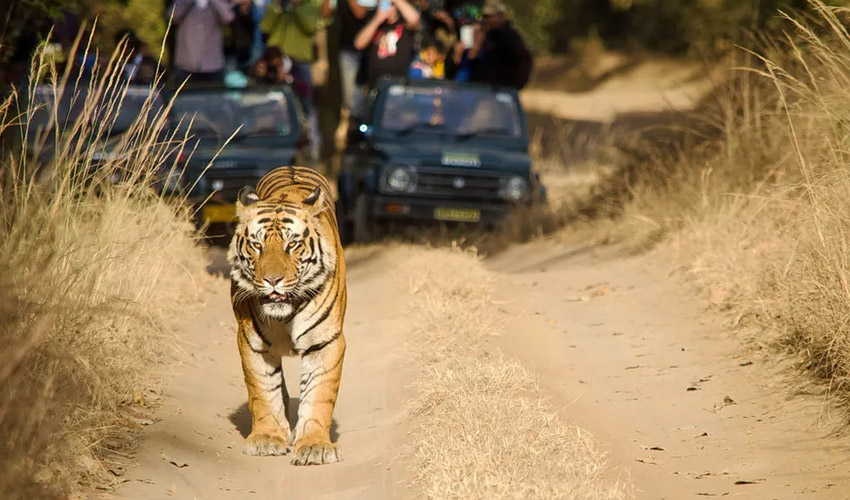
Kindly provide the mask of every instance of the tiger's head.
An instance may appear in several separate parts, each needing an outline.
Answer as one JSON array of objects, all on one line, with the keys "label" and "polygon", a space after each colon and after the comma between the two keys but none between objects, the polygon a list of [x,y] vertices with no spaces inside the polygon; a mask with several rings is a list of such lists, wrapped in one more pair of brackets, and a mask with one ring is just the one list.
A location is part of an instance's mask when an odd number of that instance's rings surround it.
[{"label": "tiger's head", "polygon": [[336,248],[332,239],[322,235],[327,232],[320,215],[327,206],[322,199],[325,195],[319,187],[302,199],[294,200],[289,199],[261,200],[253,188],[245,187],[240,191],[236,206],[239,221],[228,252],[235,300],[256,300],[264,316],[279,320],[289,320],[298,309],[299,305],[317,295],[328,277],[335,270]]}]

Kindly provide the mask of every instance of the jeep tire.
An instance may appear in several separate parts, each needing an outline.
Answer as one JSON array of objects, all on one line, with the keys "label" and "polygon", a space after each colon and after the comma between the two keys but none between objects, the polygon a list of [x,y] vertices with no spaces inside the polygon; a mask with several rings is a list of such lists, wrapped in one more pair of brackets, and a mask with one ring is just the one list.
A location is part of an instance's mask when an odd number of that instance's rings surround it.
[{"label": "jeep tire", "polygon": [[375,225],[370,219],[368,199],[365,194],[360,193],[355,200],[353,210],[353,241],[357,243],[371,243],[375,238]]}]

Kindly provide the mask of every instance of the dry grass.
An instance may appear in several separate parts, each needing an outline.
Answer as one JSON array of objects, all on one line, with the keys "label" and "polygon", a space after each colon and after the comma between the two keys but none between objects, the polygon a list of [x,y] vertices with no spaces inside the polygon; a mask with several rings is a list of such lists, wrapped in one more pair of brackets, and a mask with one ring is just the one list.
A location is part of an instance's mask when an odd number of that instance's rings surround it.
[{"label": "dry grass", "polygon": [[[88,84],[57,71],[44,54],[37,56],[32,69],[33,81],[40,81],[54,93],[54,103],[63,91],[75,96],[84,85],[88,90],[79,119],[66,123],[52,103],[39,100],[32,89],[20,89],[0,105],[0,134],[6,139],[0,165],[0,348],[4,353],[0,385],[0,498],[62,498],[89,485],[105,485],[110,470],[120,473],[134,424],[130,417],[144,408],[152,361],[169,339],[167,319],[194,301],[204,275],[202,251],[195,245],[195,234],[182,200],[164,200],[152,187],[155,174],[169,169],[168,154],[176,145],[160,137],[166,118],[149,97],[133,126],[118,141],[111,156],[96,167],[97,153],[104,151],[104,133],[112,127],[127,89],[117,71],[127,57],[118,51],[108,67]],[[40,131],[29,126],[38,114],[50,117]]]},{"label": "dry grass", "polygon": [[748,56],[747,67],[716,98],[699,118],[710,133],[671,154],[648,155],[640,171],[641,180],[630,185],[631,202],[625,206],[623,220],[638,221],[643,230],[671,235],[667,241],[678,249],[684,265],[718,307],[734,311],[734,319],[765,327],[761,336],[800,362],[800,366],[821,380],[836,401],[850,406],[850,203],[850,149],[848,145],[850,117],[850,60],[847,9],[834,9],[812,1],[814,15],[802,20],[787,18],[789,37],[759,51],[767,56]]},{"label": "dry grass", "polygon": [[486,354],[480,341],[488,336],[499,334],[502,326],[491,298],[491,277],[474,254],[456,249],[405,249],[396,252],[396,263],[409,278],[413,299],[411,307],[419,328],[415,331],[418,357],[425,360],[423,372],[416,384],[418,396],[410,403],[418,425],[413,438],[415,461],[415,486],[429,499],[516,499],[533,498],[596,499],[632,498],[631,490],[618,480],[607,477],[605,456],[594,447],[592,438],[578,429],[562,422],[549,402],[540,394],[535,378],[516,363]]}]

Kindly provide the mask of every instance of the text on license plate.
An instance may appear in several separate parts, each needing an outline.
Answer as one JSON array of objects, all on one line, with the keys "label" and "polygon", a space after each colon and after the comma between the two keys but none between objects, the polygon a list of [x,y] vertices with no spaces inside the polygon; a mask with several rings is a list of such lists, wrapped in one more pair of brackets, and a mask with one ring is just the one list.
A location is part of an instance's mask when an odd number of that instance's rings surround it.
[{"label": "text on license plate", "polygon": [[208,205],[203,208],[203,215],[205,220],[209,222],[232,222],[236,220],[235,209],[235,205]]},{"label": "text on license plate", "polygon": [[434,210],[434,218],[438,220],[465,222],[476,222],[480,221],[481,214],[479,209],[453,208],[439,207]]}]

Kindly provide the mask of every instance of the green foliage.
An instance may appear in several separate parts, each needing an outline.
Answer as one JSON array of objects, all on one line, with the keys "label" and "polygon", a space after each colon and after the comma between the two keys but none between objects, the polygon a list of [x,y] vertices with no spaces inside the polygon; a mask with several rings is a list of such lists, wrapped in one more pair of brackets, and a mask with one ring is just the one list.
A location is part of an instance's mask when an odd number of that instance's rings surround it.
[{"label": "green foliage", "polygon": [[[0,63],[7,61],[14,56],[20,40],[25,37],[31,38],[42,22],[59,19],[63,12],[76,9],[80,0],[13,0],[0,3]],[[19,58],[28,58],[28,55],[24,55]]]},{"label": "green foliage", "polygon": [[[532,2],[525,0],[508,0],[514,11],[517,25],[532,47],[538,51],[566,52],[578,41],[597,37],[608,47],[627,50],[649,50],[667,53],[682,53],[694,50],[711,53],[723,50],[746,39],[755,32],[762,33],[770,32],[779,26],[778,10],[803,11],[812,7],[808,0],[540,0]],[[848,0],[833,0],[833,4],[849,4]]]},{"label": "green foliage", "polygon": [[122,17],[127,26],[132,28],[140,39],[147,45],[149,50],[154,54],[158,54],[165,34],[167,24],[167,20],[164,14],[166,6],[166,0],[128,0],[126,8],[123,9]]},{"label": "green foliage", "polygon": [[12,0],[7,3],[0,1],[0,62],[15,58],[28,61],[35,42],[42,41],[49,31],[52,23],[61,21],[65,14],[75,14],[90,24],[97,18],[98,24],[94,42],[99,49],[108,52],[115,48],[116,35],[125,29],[132,29],[141,40],[146,43],[151,52],[158,54],[165,33],[167,21],[164,14],[167,0]]},{"label": "green foliage", "polygon": [[696,49],[711,52],[725,49],[731,44],[737,43],[756,32],[770,31],[778,26],[778,10],[800,10],[809,7],[807,0],[611,0],[612,15],[605,20],[616,20],[616,24],[603,22],[604,31],[612,44],[627,48],[636,47],[673,53]]},{"label": "green foliage", "polygon": [[114,50],[121,34],[126,30],[131,30],[142,41],[146,44],[152,53],[158,54],[165,32],[167,22],[164,14],[166,0],[97,0],[89,7],[84,15],[98,18],[97,34],[100,38],[98,45],[100,49],[108,52]]},{"label": "green foliage", "polygon": [[562,0],[536,0],[532,2],[525,0],[506,0],[512,11],[512,16],[516,26],[531,49],[538,53],[548,51],[552,42],[552,33],[556,28],[561,15]]},{"label": "green foliage", "polygon": [[[591,38],[599,39],[607,47],[624,50],[648,50],[673,54],[691,51],[712,54],[744,41],[754,33],[767,34],[780,26],[778,11],[806,11],[812,6],[809,0],[505,0],[512,10],[516,25],[531,48],[538,53],[569,51],[576,43]],[[35,31],[43,35],[44,26],[57,19],[65,12],[76,12],[84,19],[98,18],[101,49],[110,50],[114,45],[114,35],[125,29],[132,29],[152,53],[158,53],[165,33],[167,21],[165,11],[169,0],[12,0],[5,6],[0,6],[0,19],[11,19],[0,32],[0,61],[8,59],[19,39],[25,39]],[[850,6],[850,0],[831,0],[830,5]]]}]

